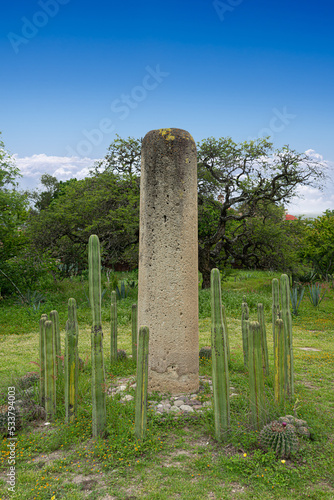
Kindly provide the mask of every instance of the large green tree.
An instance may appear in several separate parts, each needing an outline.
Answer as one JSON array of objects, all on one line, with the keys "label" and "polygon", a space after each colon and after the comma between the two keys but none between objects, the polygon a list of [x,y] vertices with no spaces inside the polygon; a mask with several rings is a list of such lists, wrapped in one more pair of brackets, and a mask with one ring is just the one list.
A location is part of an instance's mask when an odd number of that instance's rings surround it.
[{"label": "large green tree", "polygon": [[17,190],[20,174],[19,170],[16,166],[13,158],[6,149],[1,137],[0,131],[0,262],[2,263],[16,254],[24,243],[22,228],[27,217],[27,210],[28,204],[26,196]]},{"label": "large green tree", "polygon": [[[25,232],[25,226],[28,216],[28,202],[27,195],[18,191],[18,179],[20,175],[19,169],[16,166],[13,158],[6,149],[0,134],[0,286],[2,293],[6,293],[15,289],[13,282],[18,283],[18,263],[26,248],[28,241]],[[21,275],[25,274],[21,268]]]},{"label": "large green tree", "polygon": [[104,265],[111,266],[123,260],[136,265],[138,252],[137,244],[138,240],[139,192],[139,186],[135,179],[123,178],[107,169],[102,172],[96,172],[84,179],[69,183],[64,188],[62,194],[53,200],[48,207],[32,214],[30,218],[28,231],[31,239],[38,250],[42,252],[50,250],[52,256],[68,266],[76,264],[81,268],[85,268],[87,264],[87,247],[89,236],[96,233],[99,237],[102,248],[102,261]]},{"label": "large green tree", "polygon": [[326,278],[330,275],[334,275],[334,210],[326,210],[322,215],[313,220],[309,220],[306,234],[305,245],[303,248],[303,254],[307,261],[312,264],[316,272]]},{"label": "large green tree", "polygon": [[[254,224],[249,223],[257,214],[258,210],[264,211],[272,205],[279,205],[287,202],[296,195],[298,186],[315,186],[320,187],[325,175],[323,165],[305,154],[300,154],[286,146],[276,150],[268,138],[236,144],[231,138],[209,138],[198,144],[198,191],[200,220],[203,213],[213,215],[205,231],[200,231],[199,246],[199,268],[203,275],[203,287],[210,287],[210,272],[213,267],[223,266],[232,260],[247,264],[248,258],[254,250]],[[261,252],[261,245],[256,250]],[[233,221],[233,230],[230,229]]]}]

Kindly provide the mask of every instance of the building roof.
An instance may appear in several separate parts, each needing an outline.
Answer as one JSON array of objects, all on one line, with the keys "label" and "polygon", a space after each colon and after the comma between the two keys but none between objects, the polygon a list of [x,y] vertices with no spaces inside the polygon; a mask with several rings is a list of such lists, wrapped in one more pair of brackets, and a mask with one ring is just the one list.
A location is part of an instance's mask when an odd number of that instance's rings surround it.
[{"label": "building roof", "polygon": [[294,216],[289,214],[285,214],[285,220],[297,220],[297,217]]}]

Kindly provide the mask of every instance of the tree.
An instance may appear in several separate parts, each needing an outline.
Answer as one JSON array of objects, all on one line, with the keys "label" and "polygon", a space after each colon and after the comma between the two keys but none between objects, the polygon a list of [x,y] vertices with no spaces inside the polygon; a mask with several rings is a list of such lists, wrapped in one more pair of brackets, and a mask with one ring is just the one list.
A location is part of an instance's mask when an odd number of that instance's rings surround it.
[{"label": "tree", "polygon": [[116,172],[122,176],[131,180],[135,179],[139,179],[140,172],[141,152],[141,147],[142,139],[136,139],[132,137],[128,137],[127,139],[123,139],[116,133],[116,139],[111,144],[108,149],[108,153],[102,161],[96,163],[95,168],[95,173],[99,172],[102,167],[102,171],[107,170],[112,172]]},{"label": "tree", "polygon": [[[17,179],[20,175],[19,169],[15,165],[14,161],[11,155],[6,151],[5,146],[1,138],[1,131],[0,134],[0,263],[2,264],[8,259],[12,257],[17,253],[24,243],[24,239],[22,229],[28,214],[27,210],[28,204],[26,196],[16,190],[18,184]],[[9,186],[13,186],[11,190]]]},{"label": "tree", "polygon": [[54,199],[48,207],[32,214],[29,221],[28,231],[35,248],[42,252],[50,249],[52,257],[62,260],[62,264],[77,265],[81,269],[87,267],[87,246],[90,234],[95,234],[99,237],[102,249],[102,259],[103,265],[111,266],[120,261],[125,260],[134,266],[137,262],[138,248],[137,248],[139,228],[139,186],[136,179],[123,178],[107,169],[102,172],[92,172],[90,177],[67,184],[64,188],[62,195]]},{"label": "tree", "polygon": [[4,294],[9,290],[13,292],[13,287],[11,280],[17,282],[17,263],[20,257],[23,253],[27,244],[27,238],[25,234],[25,225],[28,215],[28,200],[26,195],[16,190],[18,185],[17,178],[21,176],[19,170],[15,165],[14,161],[12,157],[5,148],[4,144],[0,136],[0,271],[0,288]]},{"label": "tree", "polygon": [[[304,154],[300,154],[286,146],[280,149],[275,150],[269,138],[237,144],[229,138],[209,138],[198,144],[198,190],[200,215],[211,210],[214,217],[204,235],[200,233],[199,250],[199,268],[203,276],[203,288],[210,287],[210,273],[212,268],[226,265],[230,260],[238,260],[245,263],[245,258],[252,246],[250,239],[250,225],[245,223],[255,216],[260,206],[262,211],[273,204],[277,205],[288,201],[295,195],[298,186],[315,186],[320,188],[324,177],[323,165]],[[227,231],[233,221],[235,229]]]},{"label": "tree", "polygon": [[309,220],[307,229],[304,249],[303,254],[306,260],[313,265],[316,272],[327,279],[329,275],[334,275],[334,210],[326,210],[323,215],[313,220]]},{"label": "tree", "polygon": [[39,211],[44,210],[50,206],[53,201],[61,196],[65,193],[66,186],[73,183],[77,181],[77,179],[73,178],[65,181],[57,180],[57,178],[49,174],[46,173],[41,176],[40,182],[46,189],[42,191],[36,190],[28,193],[29,197],[34,203],[34,207]]}]

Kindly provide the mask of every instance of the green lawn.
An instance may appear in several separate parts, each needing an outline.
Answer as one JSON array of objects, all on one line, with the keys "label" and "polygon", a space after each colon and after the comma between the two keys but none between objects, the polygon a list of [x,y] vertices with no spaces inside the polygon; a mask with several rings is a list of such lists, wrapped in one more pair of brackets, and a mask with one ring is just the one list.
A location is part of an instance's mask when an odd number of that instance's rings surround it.
[{"label": "green lawn", "polygon": [[[73,424],[65,425],[63,404],[59,402],[56,421],[46,426],[42,420],[31,421],[19,432],[16,449],[16,479],[15,494],[7,490],[6,475],[9,471],[7,438],[2,439],[0,465],[0,500],[67,499],[153,499],[257,499],[293,500],[297,499],[334,500],[334,399],[333,394],[334,372],[334,292],[330,288],[317,311],[309,302],[306,291],[297,317],[293,317],[293,337],[295,372],[295,399],[287,404],[285,413],[296,414],[312,428],[312,440],[301,438],[299,451],[284,463],[271,452],[266,453],[258,446],[258,433],[249,426],[249,400],[248,375],[243,366],[241,330],[241,298],[246,295],[252,319],[256,320],[256,304],[261,301],[265,307],[270,369],[265,385],[269,421],[282,415],[273,403],[273,349],[271,323],[271,280],[279,274],[237,271],[223,283],[223,302],[226,308],[231,351],[230,382],[238,396],[231,398],[231,432],[223,444],[215,442],[213,414],[211,408],[196,419],[185,416],[175,420],[172,416],[164,419],[149,413],[146,440],[139,444],[134,437],[134,402],[122,404],[118,398],[107,397],[108,436],[105,440],[91,438],[90,357],[90,311],[85,302],[82,283],[65,281],[46,293],[46,303],[36,312],[5,300],[0,305],[0,405],[5,405],[8,386],[17,386],[17,378],[27,372],[38,370],[38,323],[40,314],[56,308],[60,314],[62,347],[63,352],[68,297],[75,297],[79,305],[79,354],[84,363],[80,375],[78,416]],[[103,309],[104,350],[108,385],[117,378],[136,374],[134,364],[130,359],[111,367],[109,361],[110,308],[106,298]],[[118,302],[119,322],[119,347],[131,353],[131,304],[137,300],[133,289],[128,298]],[[200,291],[200,347],[210,344],[210,291]],[[200,375],[211,375],[211,361],[200,360]],[[62,401],[63,389],[58,387],[58,401]]]}]

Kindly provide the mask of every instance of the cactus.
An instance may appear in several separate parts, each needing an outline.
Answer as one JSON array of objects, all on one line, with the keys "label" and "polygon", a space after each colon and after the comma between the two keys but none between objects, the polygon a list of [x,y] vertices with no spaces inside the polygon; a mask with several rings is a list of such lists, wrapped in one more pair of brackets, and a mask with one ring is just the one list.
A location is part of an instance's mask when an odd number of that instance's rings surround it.
[{"label": "cactus", "polygon": [[262,360],[262,349],[260,325],[258,322],[249,322],[248,353],[248,366],[249,374],[250,396],[251,418],[251,422],[253,427],[258,430],[262,427],[265,419],[265,409],[264,386],[264,380]]},{"label": "cactus", "polygon": [[105,380],[103,349],[103,338],[101,314],[101,279],[100,244],[97,235],[91,235],[89,239],[88,252],[89,276],[89,295],[92,312],[91,347],[92,363],[92,423],[93,437],[104,436],[106,431],[106,407]]},{"label": "cactus", "polygon": [[137,304],[133,304],[132,307],[132,317],[131,315],[132,323],[132,358],[135,362],[137,359],[137,345],[138,325],[138,311]]},{"label": "cactus", "polygon": [[66,325],[65,357],[65,401],[66,423],[73,422],[77,407],[78,383],[79,358],[78,356],[78,327],[76,307],[76,302],[74,298],[70,298],[68,302],[68,319]]},{"label": "cactus", "polygon": [[249,320],[249,309],[246,301],[246,297],[245,296],[243,297],[242,310],[241,324],[242,330],[242,340],[243,348],[244,362],[244,366],[247,370],[248,362],[248,333],[249,335],[247,324],[246,322]]},{"label": "cactus", "polygon": [[274,393],[275,401],[278,405],[282,405],[284,408],[285,394],[285,344],[284,325],[282,319],[278,318],[276,321],[274,333],[275,333],[274,346],[275,344],[274,357]]},{"label": "cactus", "polygon": [[136,385],[135,410],[135,435],[138,440],[143,440],[146,432],[147,410],[147,394],[148,372],[148,363],[149,341],[149,331],[148,327],[141,327],[139,331],[138,344],[137,374]]},{"label": "cactus", "polygon": [[220,273],[218,269],[212,269],[211,274],[211,328],[212,350],[212,371],[213,391],[214,405],[215,435],[217,440],[220,441],[224,439],[229,429],[230,423],[229,383],[226,335],[222,314],[221,287]]},{"label": "cactus", "polygon": [[308,426],[307,422],[303,420],[297,418],[291,415],[287,415],[283,417],[281,417],[277,420],[282,423],[283,422],[287,423],[291,428],[292,426],[297,435],[306,438],[313,439],[313,436],[312,431]]},{"label": "cactus", "polygon": [[62,366],[61,351],[60,330],[59,325],[59,316],[58,311],[54,310],[50,312],[50,320],[52,321],[54,329],[55,347],[55,356],[56,372],[58,377],[62,374],[63,368]]},{"label": "cactus", "polygon": [[212,357],[212,350],[210,346],[205,346],[201,348],[199,352],[199,358],[211,359]]},{"label": "cactus", "polygon": [[266,329],[263,304],[258,303],[258,309],[257,307],[258,315],[258,320],[260,327],[261,337],[262,353],[263,371],[264,375],[268,376],[269,374],[268,348],[267,344]]},{"label": "cactus", "polygon": [[274,354],[275,356],[275,335],[276,319],[281,316],[280,315],[279,294],[279,284],[278,279],[274,278],[272,281],[272,295],[273,299],[272,308],[272,326],[273,336]]},{"label": "cactus", "polygon": [[264,427],[261,432],[259,438],[260,444],[266,451],[271,449],[276,453],[276,457],[285,458],[290,458],[291,453],[295,452],[298,448],[298,439],[293,427],[285,422],[274,421]]},{"label": "cactus", "polygon": [[294,381],[293,358],[292,324],[292,318],[290,310],[290,292],[289,279],[287,275],[283,274],[280,281],[281,295],[282,315],[282,319],[284,324],[285,340],[285,379],[286,393],[289,398],[292,399],[294,395]]},{"label": "cactus", "polygon": [[52,420],[55,414],[56,410],[56,367],[54,361],[54,333],[52,321],[47,320],[44,325],[45,329],[45,344],[44,348],[45,352],[45,405],[46,415],[48,420]]},{"label": "cactus", "polygon": [[227,323],[226,312],[225,306],[222,303],[222,315],[224,327],[225,336],[226,340],[227,356],[227,360],[230,361],[230,350],[229,339]]},{"label": "cactus", "polygon": [[112,290],[111,295],[111,346],[110,359],[111,363],[113,363],[117,361],[117,305],[116,292]]},{"label": "cactus", "polygon": [[40,332],[39,341],[40,364],[40,404],[44,407],[45,401],[45,323],[48,319],[48,317],[45,313],[41,317],[39,324],[39,334]]}]

